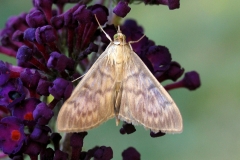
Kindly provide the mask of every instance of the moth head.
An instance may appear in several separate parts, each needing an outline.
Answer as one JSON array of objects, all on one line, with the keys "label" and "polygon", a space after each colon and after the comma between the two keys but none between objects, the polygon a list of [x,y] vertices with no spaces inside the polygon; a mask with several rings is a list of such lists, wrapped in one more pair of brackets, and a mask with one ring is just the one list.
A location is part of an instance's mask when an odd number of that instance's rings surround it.
[{"label": "moth head", "polygon": [[123,34],[122,33],[120,29],[120,26],[118,26],[118,30],[116,34],[114,36],[114,40],[115,42],[119,42],[122,43],[120,42],[125,43],[126,41],[126,36]]}]

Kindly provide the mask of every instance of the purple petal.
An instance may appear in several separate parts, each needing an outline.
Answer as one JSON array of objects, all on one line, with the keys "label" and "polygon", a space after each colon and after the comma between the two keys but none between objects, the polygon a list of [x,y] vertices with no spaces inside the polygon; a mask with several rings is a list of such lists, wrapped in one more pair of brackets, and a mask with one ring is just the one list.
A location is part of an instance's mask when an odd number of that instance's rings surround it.
[{"label": "purple petal", "polygon": [[25,139],[24,128],[24,126],[20,120],[15,117],[10,116],[2,119],[0,123],[0,131],[1,129],[0,136],[0,147],[3,152],[7,154],[14,154],[18,152],[22,147]]},{"label": "purple petal", "polygon": [[29,26],[33,28],[35,28],[43,26],[47,24],[47,21],[46,20],[43,12],[37,9],[33,9],[33,11],[32,9],[26,17],[26,20]]},{"label": "purple petal", "polygon": [[130,147],[128,148],[122,152],[122,154],[123,160],[140,160],[140,156],[141,156],[139,152],[134,148],[132,147]]},{"label": "purple petal", "polygon": [[43,102],[41,103],[39,103],[36,107],[36,108],[33,112],[34,121],[35,119],[39,125],[44,125],[48,124],[49,120],[51,119],[54,114],[52,110]]},{"label": "purple petal", "polygon": [[124,17],[130,12],[131,8],[129,7],[127,2],[123,1],[119,1],[119,2],[115,8],[114,8],[113,12],[118,16],[123,18]]},{"label": "purple petal", "polygon": [[198,73],[196,71],[193,71],[185,73],[185,78],[184,76],[183,82],[184,86],[190,90],[194,90],[200,87],[201,83],[200,81],[200,77]]}]

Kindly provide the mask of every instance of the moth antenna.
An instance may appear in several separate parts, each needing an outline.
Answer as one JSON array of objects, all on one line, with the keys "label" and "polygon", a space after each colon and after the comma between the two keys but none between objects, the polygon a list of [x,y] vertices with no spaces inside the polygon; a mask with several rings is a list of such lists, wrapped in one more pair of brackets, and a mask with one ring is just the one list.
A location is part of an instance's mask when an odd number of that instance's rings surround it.
[{"label": "moth antenna", "polygon": [[96,14],[94,14],[96,20],[100,28],[104,33],[106,36],[110,41],[111,43],[112,41],[112,40],[108,34],[104,31],[99,22],[97,18]]},{"label": "moth antenna", "polygon": [[118,28],[117,33],[121,33],[120,26],[118,24]]},{"label": "moth antenna", "polygon": [[80,79],[86,75],[86,73],[81,76],[71,81],[72,82],[74,82]]}]

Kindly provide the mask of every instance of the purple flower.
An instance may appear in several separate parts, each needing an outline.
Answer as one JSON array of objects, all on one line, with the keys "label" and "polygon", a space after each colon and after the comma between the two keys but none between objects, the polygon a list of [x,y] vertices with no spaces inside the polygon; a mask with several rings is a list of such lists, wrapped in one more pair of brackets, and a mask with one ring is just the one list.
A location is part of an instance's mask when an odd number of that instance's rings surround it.
[{"label": "purple flower", "polygon": [[25,97],[26,96],[26,92],[23,87],[23,85],[20,79],[12,79],[8,81],[8,82],[1,86],[0,95],[0,105],[3,106],[11,108],[15,105],[14,104],[21,102]]},{"label": "purple flower", "polygon": [[41,77],[40,73],[36,70],[25,69],[20,75],[20,77],[25,87],[26,86],[27,88],[36,89],[39,81]]},{"label": "purple flower", "polygon": [[70,145],[74,148],[78,147],[76,148],[82,148],[83,144],[83,139],[87,134],[87,132],[80,132],[78,133],[73,133],[71,137]]},{"label": "purple flower", "polygon": [[[144,34],[143,33],[144,31],[142,27],[138,25],[136,21],[134,20],[129,19],[124,22],[124,23],[121,27],[122,32],[125,34],[127,42],[131,41],[135,41],[140,39]],[[145,56],[145,55],[147,52],[148,48],[152,45],[156,45],[154,43],[152,44],[150,40],[145,36],[142,40],[137,43],[135,43],[131,44],[131,45],[136,53],[141,56]]]},{"label": "purple flower", "polygon": [[51,18],[51,23],[54,28],[58,30],[59,29],[61,29],[64,25],[64,18],[61,14],[60,16],[55,16]]},{"label": "purple flower", "polygon": [[43,160],[49,160],[54,158],[54,150],[51,148],[47,148],[47,149],[42,151],[40,154],[40,159]]},{"label": "purple flower", "polygon": [[32,55],[34,55],[34,49],[30,48],[27,46],[24,45],[20,47],[17,52],[16,58],[22,62],[25,63],[29,63],[33,65],[37,68],[46,72],[50,71],[48,69],[48,68]]},{"label": "purple flower", "polygon": [[59,72],[63,72],[66,69],[70,70],[74,70],[74,63],[75,65],[74,61],[63,54],[61,54],[57,52],[52,52],[50,55],[50,57],[47,63],[47,65],[49,68],[53,68],[59,71]]},{"label": "purple flower", "polygon": [[66,98],[65,99],[69,98],[73,89],[73,84],[70,82],[62,78],[58,78],[53,81],[53,86],[50,86],[49,89],[49,93],[53,95],[54,97],[55,98],[59,100],[62,98]]},{"label": "purple flower", "polygon": [[39,99],[33,98],[30,98],[26,99],[20,103],[14,106],[12,113],[12,115],[18,118],[23,121],[29,122],[34,120],[33,116],[33,112],[38,104],[41,102]]},{"label": "purple flower", "polygon": [[54,147],[55,150],[59,150],[60,147],[58,146],[61,144],[59,144],[62,137],[59,133],[52,133],[50,139],[52,140]]},{"label": "purple flower", "polygon": [[62,151],[58,150],[56,150],[55,153],[54,159],[52,160],[64,160],[68,159],[68,154]]},{"label": "purple flower", "polygon": [[14,32],[12,36],[12,40],[18,42],[23,42],[24,40],[23,36],[24,38],[24,33],[22,31],[18,30]]},{"label": "purple flower", "polygon": [[30,11],[28,15],[27,13],[26,19],[27,23],[30,27],[35,28],[43,26],[47,24],[47,22],[45,18],[45,16],[43,12],[37,9],[34,9]]},{"label": "purple flower", "polygon": [[23,61],[28,61],[32,59],[32,53],[33,53],[31,48],[30,48],[26,46],[21,46],[18,50],[16,58]]},{"label": "purple flower", "polygon": [[179,63],[172,61],[170,64],[170,66],[168,70],[163,73],[155,73],[155,77],[161,82],[167,79],[171,79],[171,80],[175,81],[180,77],[181,77],[184,72],[184,71],[183,67],[182,69]]},{"label": "purple flower", "polygon": [[34,121],[35,119],[39,125],[44,125],[48,124],[48,123],[54,114],[52,110],[43,102],[42,102],[38,104],[33,112]]},{"label": "purple flower", "polygon": [[170,84],[166,85],[165,88],[167,90],[169,90],[183,87],[188,89],[190,90],[194,90],[200,87],[201,84],[199,75],[196,71],[193,71],[185,73],[185,75],[183,79],[177,82]]},{"label": "purple flower", "polygon": [[52,131],[51,130],[49,127],[40,125],[35,125],[35,126],[32,133],[30,134],[30,138],[33,140],[42,144],[47,144],[49,142],[50,136],[47,134]]},{"label": "purple flower", "polygon": [[49,95],[49,91],[48,90],[51,85],[52,87],[52,82],[46,81],[48,80],[40,79],[38,83],[38,85],[36,91],[39,95],[49,96],[47,95]]},{"label": "purple flower", "polygon": [[140,153],[135,149],[136,148],[130,147],[128,148],[122,152],[122,154],[123,160],[140,160]]},{"label": "purple flower", "polygon": [[86,6],[84,5],[79,6],[73,13],[73,17],[75,21],[76,19],[79,23],[85,25],[83,24],[90,23],[91,21],[94,17],[93,16],[93,12],[92,14],[91,10],[86,9]]},{"label": "purple flower", "polygon": [[0,86],[1,86],[7,82],[9,80],[10,76],[10,71],[3,61],[0,61]]},{"label": "purple flower", "polygon": [[160,131],[157,133],[155,133],[151,131],[150,134],[150,136],[154,138],[163,136],[167,133],[164,133]]},{"label": "purple flower", "polygon": [[181,0],[144,0],[145,5],[146,4],[151,4],[149,5],[154,4],[159,5],[160,4],[164,5],[168,5],[169,9],[171,10],[176,9],[180,7],[180,2],[179,1]]},{"label": "purple flower", "polygon": [[171,55],[166,47],[162,46],[153,46],[149,47],[148,51],[146,55],[146,56],[151,63],[153,67],[154,71],[154,73],[157,72],[163,72],[169,69],[171,61]]},{"label": "purple flower", "polygon": [[113,158],[113,152],[111,148],[112,147],[108,147],[103,146],[99,147],[95,152],[94,155],[94,159],[97,160],[109,160]]},{"label": "purple flower", "polygon": [[2,119],[0,123],[0,131],[1,129],[0,136],[0,147],[2,151],[6,154],[14,154],[18,152],[22,147],[25,140],[24,127],[23,123],[17,118],[15,117],[10,116]]},{"label": "purple flower", "polygon": [[126,134],[130,134],[136,131],[135,127],[131,124],[124,122],[121,129],[120,128],[120,133],[123,134],[128,133]]},{"label": "purple flower", "polygon": [[44,13],[46,18],[49,23],[52,16],[52,0],[33,0],[33,3],[35,7],[39,9]]},{"label": "purple flower", "polygon": [[[108,10],[105,6],[98,4],[96,4],[87,8],[91,10],[93,14],[95,14],[100,24],[103,25],[107,22],[107,18],[109,14]],[[92,20],[95,21],[95,18]]]},{"label": "purple flower", "polygon": [[[26,21],[25,18],[25,14],[23,13],[21,14],[18,16],[11,16],[6,23],[6,28],[10,29],[12,30],[10,31],[14,31],[10,33],[14,33],[15,30],[20,30],[22,31],[26,29],[27,27]],[[8,34],[9,36],[12,34]]]},{"label": "purple flower", "polygon": [[130,12],[131,8],[129,7],[127,2],[125,1],[119,1],[117,5],[114,9],[113,11],[116,15],[120,17],[124,17]]},{"label": "purple flower", "polygon": [[93,157],[94,159],[95,160],[109,160],[113,158],[113,152],[111,147],[102,146],[100,147],[97,146],[89,150],[88,151],[87,153],[84,152],[83,151],[81,156],[84,158],[82,159],[89,159]]},{"label": "purple flower", "polygon": [[29,28],[24,31],[23,39],[28,41],[31,42],[35,42],[36,40],[35,36],[36,28]]},{"label": "purple flower", "polygon": [[54,28],[50,25],[44,25],[46,26],[39,27],[36,29],[35,36],[36,40],[39,44],[43,44],[53,42],[56,40],[56,36],[55,33],[56,35]]},{"label": "purple flower", "polygon": [[81,132],[79,133],[73,133],[70,140],[70,144],[72,147],[72,159],[79,159],[81,150],[82,150],[83,143],[83,139],[87,134],[87,132]]},{"label": "purple flower", "polygon": [[37,142],[33,140],[29,137],[27,137],[25,143],[23,147],[23,153],[28,154],[31,158],[32,159],[36,159],[44,147],[44,146]]}]

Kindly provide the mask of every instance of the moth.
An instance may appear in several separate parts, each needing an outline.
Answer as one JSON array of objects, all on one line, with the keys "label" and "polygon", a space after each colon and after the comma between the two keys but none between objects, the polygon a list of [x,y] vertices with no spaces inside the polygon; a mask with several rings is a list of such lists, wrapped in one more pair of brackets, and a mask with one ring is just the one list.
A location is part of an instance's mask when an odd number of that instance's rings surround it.
[{"label": "moth", "polygon": [[59,131],[66,132],[80,132],[89,130],[98,126],[102,123],[114,117],[116,118],[116,124],[117,126],[120,120],[137,125],[139,124],[156,133],[160,131],[166,133],[178,133],[182,132],[183,127],[181,114],[175,103],[168,93],[153,75],[134,51],[131,46],[131,43],[138,43],[143,37],[136,41],[126,42],[126,37],[121,31],[119,26],[117,32],[114,36],[114,42],[110,37],[103,29],[95,16],[100,28],[105,34],[110,41],[110,43],[104,52],[99,57],[76,87],[68,100],[64,103],[59,112],[57,120],[57,127]]}]

